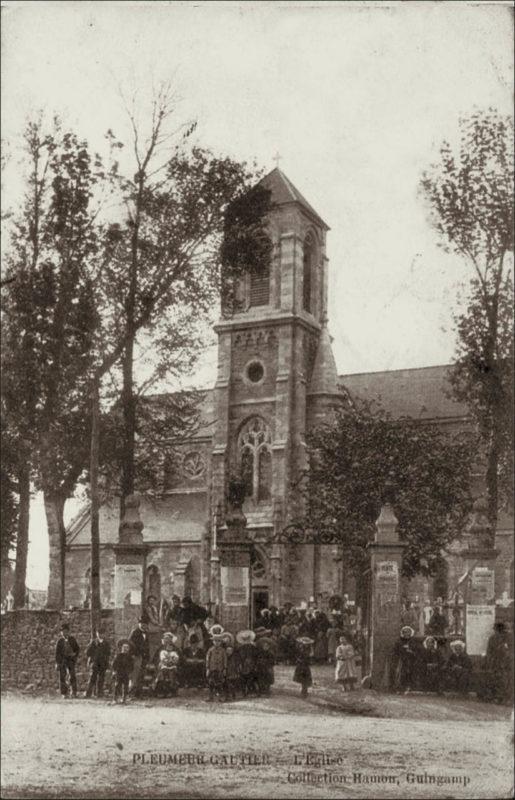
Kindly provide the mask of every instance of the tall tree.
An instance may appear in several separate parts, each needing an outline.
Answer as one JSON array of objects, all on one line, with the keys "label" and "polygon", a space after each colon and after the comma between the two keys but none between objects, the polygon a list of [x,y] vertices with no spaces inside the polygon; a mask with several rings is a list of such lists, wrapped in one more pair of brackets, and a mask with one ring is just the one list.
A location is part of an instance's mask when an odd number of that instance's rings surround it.
[{"label": "tall tree", "polygon": [[[145,133],[140,126],[133,106],[128,109],[132,132],[132,149],[135,169],[133,178],[120,174],[118,183],[121,205],[126,211],[126,217],[107,227],[101,259],[103,266],[96,285],[103,298],[99,304],[106,309],[103,334],[93,381],[99,384],[106,373],[120,362],[122,367],[122,407],[123,423],[122,442],[121,509],[123,514],[123,499],[134,491],[136,470],[137,402],[138,390],[135,384],[134,367],[135,351],[145,337],[161,355],[159,370],[182,372],[180,364],[185,352],[191,356],[196,344],[186,334],[192,330],[188,321],[207,317],[216,301],[220,287],[221,245],[226,212],[232,203],[247,192],[256,175],[246,164],[214,155],[209,151],[191,143],[194,124],[174,133],[169,128],[175,111],[170,87],[162,86],[153,99],[149,130]],[[95,480],[91,482],[92,514],[92,611],[100,608],[98,540],[99,492]],[[232,225],[233,236],[239,230],[239,241],[254,239],[265,227],[265,206],[261,203],[258,221],[246,219]],[[98,442],[91,440],[92,464],[99,451]],[[113,146],[122,146],[109,131]],[[235,263],[232,271],[237,272],[242,267]],[[92,468],[93,476],[99,471]]]},{"label": "tall tree", "polygon": [[455,151],[446,140],[441,146],[439,159],[424,175],[422,185],[430,205],[433,223],[441,236],[444,245],[466,259],[472,270],[469,294],[464,308],[455,315],[457,339],[456,364],[451,380],[454,396],[468,405],[481,433],[486,461],[486,480],[489,522],[495,531],[499,506],[505,501],[511,483],[513,440],[513,254],[513,123],[509,119],[490,109],[477,112],[460,120],[460,142]]},{"label": "tall tree", "polygon": [[62,607],[64,600],[65,537],[63,504],[73,493],[77,479],[84,468],[89,429],[88,377],[91,367],[93,333],[97,324],[92,278],[88,263],[97,248],[90,204],[99,166],[92,159],[85,143],[69,132],[62,132],[58,125],[51,133],[45,134],[40,121],[28,124],[25,137],[29,168],[24,204],[19,214],[14,215],[7,259],[7,275],[16,278],[3,293],[4,335],[2,345],[3,373],[7,376],[2,387],[5,405],[15,425],[20,446],[24,448],[23,466],[32,470],[37,487],[43,491],[50,546],[50,572],[47,603],[51,607]]}]

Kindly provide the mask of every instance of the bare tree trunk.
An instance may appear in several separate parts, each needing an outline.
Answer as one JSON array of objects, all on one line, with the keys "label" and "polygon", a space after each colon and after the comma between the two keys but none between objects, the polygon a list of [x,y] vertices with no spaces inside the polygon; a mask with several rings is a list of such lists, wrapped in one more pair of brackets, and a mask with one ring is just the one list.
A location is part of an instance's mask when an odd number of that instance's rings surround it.
[{"label": "bare tree trunk", "polygon": [[497,525],[498,507],[498,480],[499,458],[499,448],[497,427],[494,423],[494,428],[488,450],[486,475],[488,518],[491,528],[492,537],[494,536]]},{"label": "bare tree trunk", "polygon": [[99,380],[94,379],[91,395],[91,436],[90,459],[90,484],[91,506],[91,629],[93,637],[100,621],[101,602],[100,589],[100,552],[99,515],[100,503],[98,479],[99,463]]},{"label": "bare tree trunk", "polygon": [[132,338],[127,344],[123,361],[123,386],[122,397],[124,428],[124,443],[122,461],[120,518],[124,516],[124,501],[127,496],[134,493],[135,457],[136,411],[136,403],[134,393],[133,360],[134,341]]},{"label": "bare tree trunk", "polygon": [[29,462],[24,462],[20,467],[18,476],[19,492],[18,526],[17,530],[15,576],[14,587],[14,608],[22,608],[25,606],[27,561],[29,537],[30,499],[30,471]]},{"label": "bare tree trunk", "polygon": [[44,492],[44,504],[47,523],[49,542],[49,577],[47,597],[47,607],[54,609],[63,609],[65,604],[65,545],[64,507],[65,499],[60,496]]}]

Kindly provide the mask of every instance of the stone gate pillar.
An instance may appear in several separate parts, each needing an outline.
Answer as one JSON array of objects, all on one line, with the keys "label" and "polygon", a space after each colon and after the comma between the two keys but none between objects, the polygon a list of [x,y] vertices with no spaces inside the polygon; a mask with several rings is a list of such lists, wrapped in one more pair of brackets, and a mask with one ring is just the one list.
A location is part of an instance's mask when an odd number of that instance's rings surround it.
[{"label": "stone gate pillar", "polygon": [[275,542],[271,547],[270,564],[270,605],[275,605],[278,609],[282,604],[282,594],[281,587],[282,583],[281,578],[281,566],[282,562],[281,551],[281,546]]},{"label": "stone gate pillar", "polygon": [[125,501],[125,511],[119,527],[119,535],[118,542],[114,545],[115,561],[114,594],[115,607],[114,620],[115,635],[116,639],[128,636],[132,627],[136,625],[144,604],[145,575],[147,547],[143,541],[142,531],[144,526],[139,514],[140,499],[137,495],[129,495]]},{"label": "stone gate pillar", "polygon": [[387,689],[389,684],[389,667],[393,646],[400,632],[401,622],[401,577],[403,544],[399,542],[397,529],[398,521],[391,505],[387,502],[382,507],[376,525],[375,541],[369,544],[371,555],[371,569],[370,664],[371,686],[376,689]]},{"label": "stone gate pillar", "polygon": [[498,553],[495,549],[495,536],[486,515],[487,505],[483,498],[479,498],[473,505],[473,519],[469,531],[468,547],[462,551],[468,576],[465,591],[465,635],[468,655],[473,656],[485,656],[488,639],[492,632],[495,619],[495,563]]},{"label": "stone gate pillar", "polygon": [[220,580],[219,613],[220,622],[225,629],[234,633],[250,626],[250,542],[246,529],[246,519],[242,510],[245,493],[245,486],[241,481],[233,480],[229,483],[228,500],[229,510],[226,517],[226,526],[217,532],[217,542],[220,562]]}]

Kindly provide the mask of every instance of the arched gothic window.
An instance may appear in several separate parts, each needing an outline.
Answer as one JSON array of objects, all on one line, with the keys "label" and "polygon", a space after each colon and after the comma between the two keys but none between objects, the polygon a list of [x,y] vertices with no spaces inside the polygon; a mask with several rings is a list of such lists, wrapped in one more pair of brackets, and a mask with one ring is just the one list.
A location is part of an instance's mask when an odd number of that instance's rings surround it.
[{"label": "arched gothic window", "polygon": [[246,496],[257,502],[265,502],[271,499],[272,470],[271,437],[270,429],[261,417],[253,417],[246,422],[239,434],[238,445],[241,473],[246,489]]},{"label": "arched gothic window", "polygon": [[314,257],[315,250],[314,243],[312,236],[308,234],[305,239],[304,243],[303,264],[303,309],[311,313],[312,310],[312,281]]}]

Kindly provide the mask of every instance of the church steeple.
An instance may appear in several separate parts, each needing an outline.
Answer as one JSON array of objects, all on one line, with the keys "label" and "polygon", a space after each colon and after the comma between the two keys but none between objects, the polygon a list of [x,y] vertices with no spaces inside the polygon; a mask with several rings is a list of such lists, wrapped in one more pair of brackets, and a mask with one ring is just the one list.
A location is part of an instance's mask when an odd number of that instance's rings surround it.
[{"label": "church steeple", "polygon": [[317,225],[321,227],[326,231],[331,230],[323,220],[284,173],[277,167],[261,179],[260,185],[267,189],[271,192],[271,200],[272,206],[277,207],[294,203],[299,205],[302,209],[312,220]]}]

